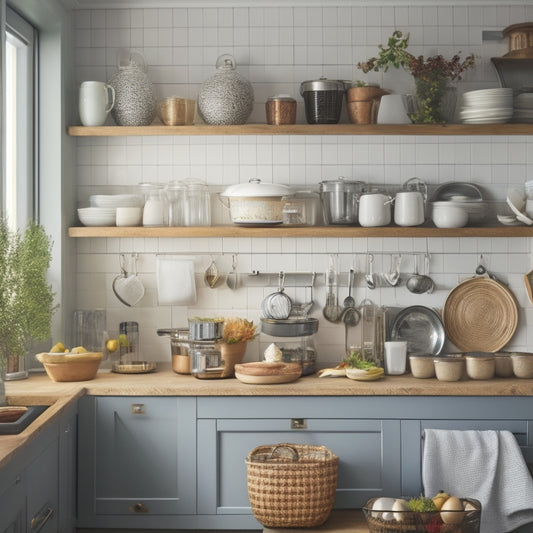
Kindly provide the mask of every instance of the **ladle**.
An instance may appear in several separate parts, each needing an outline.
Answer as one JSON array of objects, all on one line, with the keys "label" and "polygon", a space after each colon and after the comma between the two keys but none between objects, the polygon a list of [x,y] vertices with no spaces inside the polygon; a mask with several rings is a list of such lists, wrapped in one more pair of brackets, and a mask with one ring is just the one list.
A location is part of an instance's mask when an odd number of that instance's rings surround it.
[{"label": "ladle", "polygon": [[376,287],[375,278],[373,272],[373,255],[368,253],[367,258],[367,272],[365,276],[366,284],[367,282],[367,287],[370,289],[375,289]]},{"label": "ladle", "polygon": [[226,278],[226,285],[232,290],[236,290],[238,287],[239,283],[239,279],[237,270],[236,255],[232,255],[232,269],[228,274]]},{"label": "ladle", "polygon": [[[349,295],[345,298],[344,302],[344,309],[341,318],[344,322],[346,328],[351,327],[355,327],[359,323],[361,316],[359,311],[355,306],[355,301],[351,294],[352,289],[354,281],[354,269],[352,268],[349,272],[349,280],[348,284],[349,288]],[[347,334],[345,331],[345,337]]]},{"label": "ladle", "polygon": [[[407,289],[412,293],[416,294],[431,293],[434,288],[434,282],[429,276],[425,275],[419,274],[418,263],[418,255],[414,255],[415,266],[414,273],[409,277],[406,283]],[[428,257],[426,254],[426,261],[428,261]]]}]

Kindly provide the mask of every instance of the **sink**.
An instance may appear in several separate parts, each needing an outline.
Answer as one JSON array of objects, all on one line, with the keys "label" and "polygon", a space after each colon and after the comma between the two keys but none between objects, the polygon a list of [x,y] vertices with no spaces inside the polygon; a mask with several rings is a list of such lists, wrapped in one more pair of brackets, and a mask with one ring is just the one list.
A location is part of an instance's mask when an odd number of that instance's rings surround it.
[{"label": "sink", "polygon": [[0,422],[0,435],[8,435],[19,434],[26,428],[50,406],[47,405],[35,405],[31,406],[28,406],[27,410],[17,419],[11,422]]}]

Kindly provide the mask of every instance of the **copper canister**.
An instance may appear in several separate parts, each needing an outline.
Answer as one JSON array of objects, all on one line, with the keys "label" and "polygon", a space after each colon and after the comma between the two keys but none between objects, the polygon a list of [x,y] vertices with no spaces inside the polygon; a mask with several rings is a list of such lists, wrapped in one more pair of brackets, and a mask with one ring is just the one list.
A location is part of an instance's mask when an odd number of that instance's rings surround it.
[{"label": "copper canister", "polygon": [[266,119],[268,124],[273,125],[295,124],[296,120],[297,101],[288,95],[277,95],[275,96],[269,97],[266,103]]}]

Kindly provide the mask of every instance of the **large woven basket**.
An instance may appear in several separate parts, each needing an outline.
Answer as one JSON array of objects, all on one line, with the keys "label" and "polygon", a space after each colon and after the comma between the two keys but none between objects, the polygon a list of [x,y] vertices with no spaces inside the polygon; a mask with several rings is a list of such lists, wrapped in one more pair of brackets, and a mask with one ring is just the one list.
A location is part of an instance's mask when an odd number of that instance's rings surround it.
[{"label": "large woven basket", "polygon": [[253,513],[257,520],[266,527],[284,528],[313,527],[323,524],[327,519],[333,506],[337,487],[338,457],[325,447],[295,444],[262,445],[251,451],[246,459],[248,495]]}]

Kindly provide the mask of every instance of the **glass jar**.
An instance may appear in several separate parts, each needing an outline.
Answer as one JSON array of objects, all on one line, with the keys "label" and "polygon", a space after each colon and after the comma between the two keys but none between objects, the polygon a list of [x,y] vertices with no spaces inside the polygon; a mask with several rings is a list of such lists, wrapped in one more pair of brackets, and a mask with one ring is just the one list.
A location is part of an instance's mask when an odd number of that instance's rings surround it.
[{"label": "glass jar", "polygon": [[202,180],[186,180],[185,213],[185,226],[209,226],[211,222],[210,195],[207,185]]},{"label": "glass jar", "polygon": [[143,212],[143,226],[152,227],[158,227],[166,225],[168,220],[167,213],[168,209],[166,205],[166,197],[163,184],[157,183],[143,183],[139,185],[144,195],[145,200]]},{"label": "glass jar", "polygon": [[166,195],[168,206],[168,226],[185,226],[185,206],[186,186],[180,181],[172,181],[167,184],[166,191]]},{"label": "glass jar", "polygon": [[131,365],[140,362],[139,353],[139,327],[137,322],[129,321],[127,322],[121,322],[119,326],[119,359],[120,365]]}]

